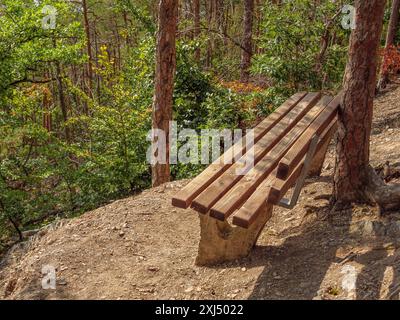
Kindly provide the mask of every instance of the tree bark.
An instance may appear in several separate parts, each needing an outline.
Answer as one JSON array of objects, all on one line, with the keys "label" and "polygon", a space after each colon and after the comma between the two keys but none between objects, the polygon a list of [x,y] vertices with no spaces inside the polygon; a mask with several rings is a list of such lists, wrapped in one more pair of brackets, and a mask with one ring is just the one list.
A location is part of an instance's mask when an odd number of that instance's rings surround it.
[{"label": "tree bark", "polygon": [[[207,45],[206,62],[206,67],[211,69],[212,65],[213,52],[214,44],[214,36],[211,34],[209,34],[209,37]],[[205,1],[205,5],[207,18],[207,22],[208,28],[212,28],[213,23],[214,9],[215,0],[213,1]]]},{"label": "tree bark", "polygon": [[60,106],[62,114],[64,124],[65,136],[67,143],[71,143],[72,138],[71,135],[70,129],[67,124],[68,120],[68,108],[66,102],[63,85],[61,68],[60,64],[58,61],[55,63],[56,71],[56,76],[58,88],[58,93]]},{"label": "tree bark", "polygon": [[344,79],[344,94],[341,106],[339,111],[337,143],[336,149],[337,153],[334,180],[334,199],[337,203],[346,204],[367,201],[371,200],[366,191],[369,179],[370,138],[373,112],[373,101],[375,93],[376,76],[378,55],[378,49],[381,37],[384,11],[386,1],[378,0],[365,1],[361,0],[355,0],[356,12],[356,27],[352,33],[350,41],[349,58]]},{"label": "tree bark", "polygon": [[[392,46],[394,45],[394,42],[397,30],[399,20],[400,0],[393,0],[391,14],[387,33],[385,49],[385,53]],[[380,74],[380,78],[378,84],[378,91],[384,89],[389,81],[389,74],[388,70],[385,69],[385,66],[383,62],[382,64]]]},{"label": "tree bark", "polygon": [[249,69],[251,65],[252,51],[253,53],[252,47],[253,25],[254,0],[244,0],[244,27],[243,44],[244,50],[242,50],[241,67],[241,82],[248,82],[250,74]]},{"label": "tree bark", "polygon": [[92,65],[93,59],[93,57],[91,47],[91,40],[90,27],[88,15],[88,11],[87,0],[82,0],[82,4],[84,23],[84,27],[86,36],[87,46],[88,61],[87,68],[87,77],[88,75],[87,84],[87,93],[89,97],[93,97],[92,92],[93,69]]},{"label": "tree bark", "polygon": [[397,30],[399,20],[400,0],[393,0],[392,7],[392,9],[388,29],[386,41],[386,47],[388,44],[393,46],[395,38]]},{"label": "tree bark", "polygon": [[[157,39],[156,66],[155,83],[155,90],[153,102],[153,108],[152,125],[153,129],[159,129],[164,131],[166,138],[166,163],[159,163],[152,165],[152,182],[153,186],[157,186],[170,180],[169,151],[169,123],[172,119],[173,92],[174,86],[174,79],[176,68],[176,35],[178,12],[178,0],[160,0],[159,7],[159,25]],[[154,139],[152,143],[157,143]]]},{"label": "tree bark", "polygon": [[[200,0],[195,0],[193,1],[194,21],[194,37],[197,41],[199,39],[200,33]],[[201,56],[200,48],[197,48],[195,52],[195,59],[198,63],[200,60],[200,54]]]}]

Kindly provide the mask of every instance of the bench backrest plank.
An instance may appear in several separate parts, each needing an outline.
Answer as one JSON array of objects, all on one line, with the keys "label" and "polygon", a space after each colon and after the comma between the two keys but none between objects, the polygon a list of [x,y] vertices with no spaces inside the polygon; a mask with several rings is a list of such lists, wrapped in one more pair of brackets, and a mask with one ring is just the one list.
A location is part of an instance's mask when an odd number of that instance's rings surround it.
[{"label": "bench backrest plank", "polygon": [[234,187],[227,192],[221,200],[220,200],[211,208],[210,215],[215,218],[223,221],[229,217],[254,191],[262,182],[276,167],[282,158],[296,141],[298,141],[312,124],[318,119],[320,114],[325,112],[333,98],[329,96],[324,96],[291,130],[291,131],[284,136],[275,147],[262,158]]},{"label": "bench backrest plank", "polygon": [[[296,180],[300,174],[304,163],[305,155],[301,163],[296,168],[289,177],[285,180],[278,179],[274,174],[270,175],[264,182],[260,184],[256,191],[251,195],[243,205],[235,214],[233,217],[233,224],[247,229],[251,224],[263,210],[267,204],[277,204],[291,187],[295,184]],[[320,139],[317,146],[317,149],[324,145],[327,139],[331,139],[333,134],[336,130],[337,124],[335,118],[325,130]]]},{"label": "bench backrest plank", "polygon": [[310,145],[312,137],[316,134],[320,135],[336,116],[338,107],[343,96],[339,95],[334,98],[328,106],[311,125],[302,136],[291,148],[287,153],[281,160],[278,166],[277,177],[281,179],[286,179],[292,172],[306,153]]},{"label": "bench backrest plank", "polygon": [[[232,165],[237,156],[243,154],[246,150],[246,138],[242,138],[233,146],[227,151],[228,156],[230,156],[232,161],[224,161],[226,158],[226,154],[220,157],[187,185],[172,199],[172,203],[174,206],[186,209],[190,206],[191,202],[228,168]],[[290,98],[279,108],[260,123],[254,130],[254,140],[256,144],[263,136],[285,116],[306,96],[307,92],[301,92],[295,94]]]},{"label": "bench backrest plank", "polygon": [[[284,196],[287,192],[295,183],[297,179],[300,175],[302,169],[303,169],[305,158],[305,154],[301,161],[291,173],[288,178],[282,179],[276,177],[273,182],[269,191],[268,197],[266,202],[272,204],[278,204],[279,202]],[[317,151],[327,140],[332,138],[333,134],[337,129],[337,121],[332,121],[325,130],[320,139],[317,146]]]},{"label": "bench backrest plank", "polygon": [[[310,93],[299,103],[284,117],[254,145],[252,152],[250,152],[254,158],[254,162],[255,164],[277,144],[281,141],[281,140],[304,116],[318,101],[320,97],[320,93]],[[240,180],[244,176],[237,173],[243,170],[243,165],[250,154],[246,153],[243,157],[236,162],[223,173],[218,179],[213,182],[197,197],[192,201],[192,208],[201,213],[206,214],[216,202],[224,196],[232,186]]]}]

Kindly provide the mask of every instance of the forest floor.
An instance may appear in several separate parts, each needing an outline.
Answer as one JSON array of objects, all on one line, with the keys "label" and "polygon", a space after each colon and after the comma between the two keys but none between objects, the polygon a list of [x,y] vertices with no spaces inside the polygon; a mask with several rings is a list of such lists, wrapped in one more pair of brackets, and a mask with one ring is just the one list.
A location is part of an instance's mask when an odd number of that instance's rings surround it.
[{"label": "forest floor", "polygon": [[[180,210],[171,206],[171,197],[189,181],[179,181],[145,191],[139,195],[115,202],[74,219],[60,221],[42,230],[28,241],[14,246],[6,255],[0,264],[0,297],[7,299],[364,299],[399,299],[400,283],[400,212],[394,212],[380,217],[377,209],[364,206],[355,206],[351,211],[329,216],[329,202],[334,161],[334,149],[331,145],[321,178],[308,181],[298,205],[291,211],[276,207],[272,218],[267,224],[259,240],[258,245],[247,258],[210,268],[194,266],[199,238],[198,216],[189,210]],[[400,157],[400,87],[393,88],[376,100],[372,142],[372,164],[376,167],[382,166],[388,160],[393,169],[399,165]],[[41,285],[42,277],[41,269],[45,264],[56,267],[57,290],[44,290]]]}]

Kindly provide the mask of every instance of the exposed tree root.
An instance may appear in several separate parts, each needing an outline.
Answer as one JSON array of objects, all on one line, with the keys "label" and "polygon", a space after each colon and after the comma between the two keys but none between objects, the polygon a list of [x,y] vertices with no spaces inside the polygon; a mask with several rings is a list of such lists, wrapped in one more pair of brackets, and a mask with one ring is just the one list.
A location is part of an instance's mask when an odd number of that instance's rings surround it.
[{"label": "exposed tree root", "polygon": [[379,206],[382,212],[400,209],[400,184],[386,184],[377,174],[373,168],[370,165],[367,170],[368,181],[367,185],[365,189],[365,193],[368,199],[373,203]]}]

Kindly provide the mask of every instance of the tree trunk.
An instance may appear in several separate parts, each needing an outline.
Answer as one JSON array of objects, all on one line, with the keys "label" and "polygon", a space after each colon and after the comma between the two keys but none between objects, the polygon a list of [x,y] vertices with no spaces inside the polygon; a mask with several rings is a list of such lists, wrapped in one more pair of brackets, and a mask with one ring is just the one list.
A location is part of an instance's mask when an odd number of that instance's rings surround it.
[{"label": "tree trunk", "polygon": [[[397,30],[399,20],[400,0],[393,0],[391,13],[390,20],[388,28],[385,49],[385,53],[392,46],[394,45],[394,42]],[[383,62],[382,64],[380,73],[380,77],[378,85],[378,91],[384,89],[389,81],[389,74],[388,70],[385,69],[385,65]],[[383,59],[385,60],[385,56]]]},{"label": "tree trunk", "polygon": [[371,199],[366,192],[369,176],[370,137],[373,111],[373,101],[375,93],[376,76],[378,55],[378,49],[381,37],[384,11],[386,1],[378,0],[365,1],[361,0],[355,0],[356,12],[356,27],[353,31],[350,39],[349,58],[344,79],[344,94],[342,103],[339,111],[336,165],[334,179],[334,199],[336,203],[345,204],[356,202],[365,202]]},{"label": "tree trunk", "polygon": [[[200,0],[195,0],[193,1],[194,21],[194,39],[198,40],[200,35]],[[198,63],[200,61],[200,57],[201,51],[200,53],[200,48],[197,48],[195,52],[195,59]]]},{"label": "tree trunk", "polygon": [[249,69],[251,65],[252,51],[252,42],[253,22],[254,0],[244,0],[244,31],[243,40],[242,47],[243,45],[241,64],[241,82],[248,82],[250,73],[249,74]]},{"label": "tree trunk", "polygon": [[92,63],[93,59],[91,47],[91,41],[90,26],[88,16],[88,11],[87,0],[82,0],[82,5],[84,21],[84,27],[86,36],[87,46],[88,61],[87,68],[87,77],[88,75],[87,84],[87,93],[89,97],[92,97],[92,90],[93,70]]},{"label": "tree trunk", "polygon": [[392,9],[388,29],[386,41],[386,47],[388,44],[393,46],[395,38],[397,30],[397,28],[399,20],[400,0],[393,0],[392,7]]},{"label": "tree trunk", "polygon": [[[155,81],[155,90],[153,102],[153,110],[152,125],[153,129],[160,129],[165,133],[166,139],[166,163],[157,163],[152,166],[152,182],[153,186],[157,186],[170,180],[169,151],[169,123],[172,118],[173,90],[174,86],[174,78],[176,67],[176,35],[178,11],[178,0],[160,0],[159,7],[159,25],[157,39],[156,68]],[[152,143],[157,143],[154,139]]]},{"label": "tree trunk", "polygon": [[59,62],[55,62],[56,70],[56,77],[58,88],[59,101],[63,119],[65,132],[65,137],[67,142],[71,144],[71,133],[69,128],[67,124],[68,118],[68,113],[66,101],[65,97],[63,84],[62,77],[61,67]]},{"label": "tree trunk", "polygon": [[216,14],[216,28],[222,35],[224,32],[224,17],[225,5],[224,0],[216,0],[215,8]]},{"label": "tree trunk", "polygon": [[[207,45],[206,65],[207,69],[212,67],[212,63],[213,53],[214,43],[213,34],[210,33]],[[205,1],[205,4],[207,16],[207,22],[208,28],[212,29],[214,12],[214,4],[215,0],[213,1]]]}]

